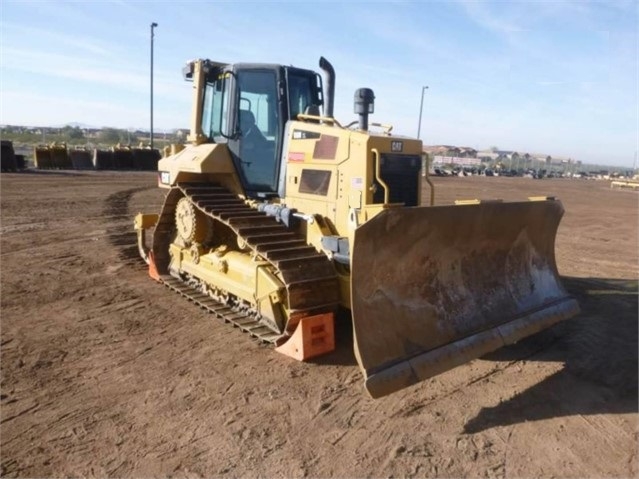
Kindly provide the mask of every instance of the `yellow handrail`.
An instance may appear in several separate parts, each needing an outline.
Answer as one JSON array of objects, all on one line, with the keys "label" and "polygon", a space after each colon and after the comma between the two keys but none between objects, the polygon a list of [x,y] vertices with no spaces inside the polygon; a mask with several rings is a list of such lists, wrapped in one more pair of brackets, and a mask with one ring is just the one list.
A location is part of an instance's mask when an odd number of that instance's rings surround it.
[{"label": "yellow handrail", "polygon": [[328,123],[331,123],[341,128],[343,128],[342,126],[335,118],[316,115],[304,114],[301,113],[297,115],[297,119],[302,120],[307,120],[320,121]]},{"label": "yellow handrail", "polygon": [[381,177],[380,164],[380,155],[379,151],[373,147],[372,152],[375,156],[375,178],[378,183],[383,187],[384,191],[384,204],[389,204],[389,188],[388,186]]}]

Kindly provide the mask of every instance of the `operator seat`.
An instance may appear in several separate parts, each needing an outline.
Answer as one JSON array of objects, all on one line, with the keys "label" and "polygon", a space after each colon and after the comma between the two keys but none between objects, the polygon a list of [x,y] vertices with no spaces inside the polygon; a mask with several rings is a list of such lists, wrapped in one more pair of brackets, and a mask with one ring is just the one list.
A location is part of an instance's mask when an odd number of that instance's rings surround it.
[{"label": "operator seat", "polygon": [[242,139],[242,143],[251,149],[261,149],[269,142],[257,126],[256,123],[254,114],[249,110],[240,109],[240,128]]},{"label": "operator seat", "polygon": [[240,115],[239,116],[240,129],[243,137],[249,134],[250,130],[256,125],[254,114],[249,110],[241,109],[239,111]]}]

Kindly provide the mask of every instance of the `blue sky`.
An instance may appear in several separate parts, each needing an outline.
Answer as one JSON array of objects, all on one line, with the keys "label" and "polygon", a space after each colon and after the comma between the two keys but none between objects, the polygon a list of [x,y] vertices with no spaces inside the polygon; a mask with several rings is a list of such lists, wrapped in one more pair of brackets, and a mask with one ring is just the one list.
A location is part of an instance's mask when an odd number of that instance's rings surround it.
[{"label": "blue sky", "polygon": [[639,3],[635,1],[443,2],[150,2],[132,1],[34,2],[2,0],[0,4],[0,124],[55,125],[77,122],[98,126],[149,128],[149,23],[156,21],[154,122],[156,129],[188,128],[191,103],[190,85],[182,80],[181,69],[187,60],[199,57],[228,62],[248,61],[290,64],[315,70],[321,54],[332,62],[337,72],[336,117],[345,124],[354,119],[352,103],[355,88],[371,87],[377,96],[373,121],[393,124],[395,133],[416,136],[422,86],[427,85],[421,134],[425,144],[450,144],[480,148],[491,147],[569,157],[592,163],[632,166],[638,146],[638,33]]}]

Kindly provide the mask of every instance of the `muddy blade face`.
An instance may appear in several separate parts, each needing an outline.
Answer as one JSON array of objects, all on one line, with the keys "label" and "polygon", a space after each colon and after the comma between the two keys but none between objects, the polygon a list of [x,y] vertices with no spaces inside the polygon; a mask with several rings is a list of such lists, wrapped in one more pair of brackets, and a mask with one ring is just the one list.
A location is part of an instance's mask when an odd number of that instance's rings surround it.
[{"label": "muddy blade face", "polygon": [[564,209],[558,201],[529,202],[391,209],[383,212],[356,230],[351,262],[351,291],[355,354],[366,379],[366,388],[373,397],[380,397],[434,376],[541,330],[578,313],[578,304],[565,291],[559,280],[554,254],[555,235]]}]

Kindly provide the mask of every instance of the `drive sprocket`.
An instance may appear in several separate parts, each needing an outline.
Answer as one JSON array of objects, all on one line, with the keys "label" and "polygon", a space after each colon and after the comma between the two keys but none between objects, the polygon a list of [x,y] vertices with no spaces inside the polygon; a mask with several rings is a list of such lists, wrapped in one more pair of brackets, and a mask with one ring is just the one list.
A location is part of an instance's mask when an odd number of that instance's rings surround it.
[{"label": "drive sprocket", "polygon": [[210,233],[211,221],[203,212],[196,208],[188,198],[184,197],[179,200],[176,206],[175,215],[175,220],[178,236],[187,244],[200,243],[204,243],[207,239]]}]

